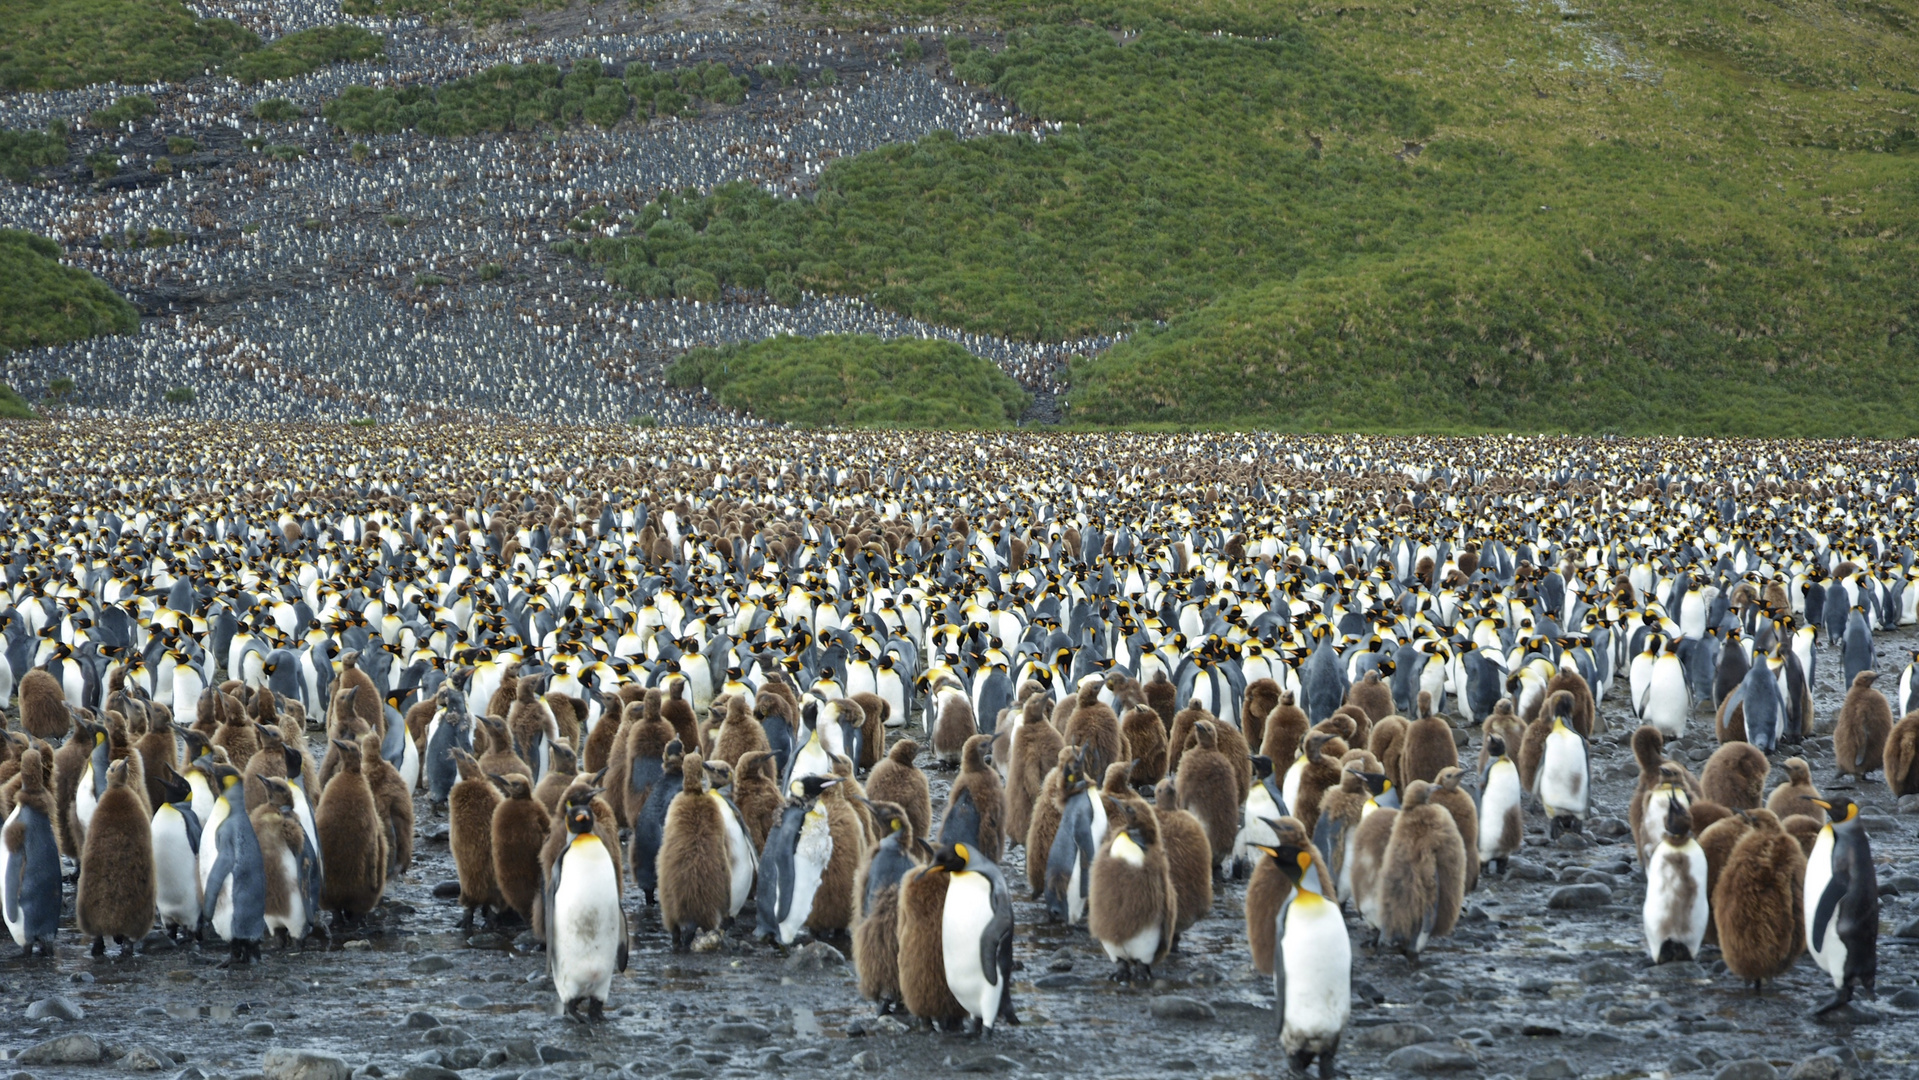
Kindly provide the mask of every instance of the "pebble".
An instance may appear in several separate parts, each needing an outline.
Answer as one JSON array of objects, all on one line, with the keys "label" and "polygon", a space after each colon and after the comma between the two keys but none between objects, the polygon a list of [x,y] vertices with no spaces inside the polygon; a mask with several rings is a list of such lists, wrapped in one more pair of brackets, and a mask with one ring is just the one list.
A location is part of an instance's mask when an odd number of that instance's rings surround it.
[{"label": "pebble", "polygon": [[1217,1011],[1210,1005],[1192,998],[1176,995],[1159,995],[1151,999],[1150,1012],[1156,1019],[1198,1021],[1211,1020],[1217,1017]]},{"label": "pebble", "polygon": [[1732,1061],[1720,1066],[1713,1074],[1713,1080],[1778,1080],[1779,1074],[1776,1068],[1769,1062],[1763,1059],[1754,1058]]},{"label": "pebble", "polygon": [[705,1037],[708,1042],[720,1044],[744,1044],[765,1042],[771,1035],[770,1030],[764,1026],[753,1022],[726,1022],[710,1026]]},{"label": "pebble", "polygon": [[1474,1056],[1450,1043],[1442,1042],[1425,1042],[1402,1047],[1386,1057],[1384,1063],[1388,1069],[1398,1072],[1435,1073],[1475,1069],[1478,1063]]},{"label": "pebble", "polygon": [[67,998],[57,995],[32,1002],[25,1011],[29,1020],[39,1020],[54,1019],[66,1021],[78,1021],[84,1019],[86,1013],[79,1005]]},{"label": "pebble", "polygon": [[251,1038],[272,1038],[276,1033],[276,1028],[272,1023],[265,1021],[256,1021],[246,1025],[242,1028],[241,1035]]},{"label": "pebble", "polygon": [[1667,1064],[1667,1072],[1674,1075],[1703,1070],[1705,1064],[1698,1058],[1688,1053],[1680,1053],[1671,1058]]},{"label": "pebble", "polygon": [[157,1071],[175,1064],[171,1057],[162,1052],[146,1046],[136,1046],[121,1057],[117,1063],[119,1068],[131,1071]]},{"label": "pebble", "polygon": [[945,1059],[946,1067],[957,1072],[970,1073],[1013,1072],[1020,1071],[1024,1068],[1019,1062],[1003,1055],[988,1055],[961,1062],[951,1055]]},{"label": "pebble", "polygon": [[1065,988],[1079,985],[1083,980],[1078,976],[1065,972],[1058,972],[1038,977],[1034,981],[1034,987],[1041,989],[1054,989]]},{"label": "pebble", "polygon": [[1389,1051],[1416,1044],[1436,1041],[1437,1037],[1431,1028],[1423,1024],[1404,1022],[1377,1025],[1358,1029],[1350,1037],[1351,1044],[1358,1048],[1381,1051]]},{"label": "pebble", "polygon": [[1907,1009],[1919,1009],[1919,989],[1909,987],[1893,994],[1888,1000],[1890,1004],[1896,1007]]},{"label": "pebble", "polygon": [[480,1009],[485,1008],[491,1004],[490,999],[483,995],[477,994],[466,994],[457,998],[455,1004],[459,1007],[467,1009]]},{"label": "pebble", "polygon": [[445,955],[439,954],[427,954],[412,961],[408,966],[409,971],[416,974],[432,974],[448,970],[454,966],[453,961]]},{"label": "pebble", "polygon": [[1557,910],[1586,909],[1597,907],[1611,900],[1612,890],[1603,884],[1584,883],[1562,886],[1552,891],[1548,900],[1548,908]]},{"label": "pebble", "polygon": [[1591,842],[1580,833],[1568,832],[1562,834],[1554,844],[1557,849],[1570,851],[1585,850],[1589,847]]},{"label": "pebble", "polygon": [[590,1056],[581,1051],[550,1045],[540,1045],[537,1049],[537,1056],[542,1064],[552,1064],[556,1062],[583,1060]]},{"label": "pebble", "polygon": [[818,1064],[826,1061],[827,1055],[824,1050],[814,1047],[810,1047],[791,1051],[780,1056],[781,1063],[788,1066],[800,1066]]},{"label": "pebble", "polygon": [[458,880],[454,879],[437,882],[434,886],[432,892],[433,896],[440,899],[457,899],[460,894],[460,886]]},{"label": "pebble", "polygon": [[1834,1057],[1822,1055],[1815,1055],[1801,1060],[1795,1064],[1788,1074],[1788,1080],[1850,1080],[1852,1073],[1844,1064]]},{"label": "pebble", "polygon": [[1904,939],[1919,939],[1919,917],[1915,917],[1903,924],[1894,931],[1894,936]]},{"label": "pebble", "polygon": [[1900,796],[1897,802],[1897,809],[1899,814],[1919,814],[1919,794]]},{"label": "pebble", "polygon": [[336,1055],[303,1050],[275,1049],[267,1051],[262,1061],[261,1071],[266,1080],[349,1080],[351,1071],[344,1059]]},{"label": "pebble", "polygon": [[1579,977],[1582,982],[1592,985],[1610,984],[1631,981],[1632,973],[1620,965],[1609,961],[1600,960],[1584,965],[1579,969]]},{"label": "pebble", "polygon": [[1881,1022],[1882,1017],[1877,1013],[1854,1002],[1815,1016],[1815,1021],[1823,1025],[1836,1026],[1858,1026],[1875,1025]]},{"label": "pebble", "polygon": [[465,1043],[471,1040],[471,1036],[461,1028],[456,1026],[436,1026],[425,1031],[422,1036],[422,1042],[431,1045],[456,1045]]},{"label": "pebble", "polygon": [[1547,1060],[1534,1063],[1525,1070],[1525,1080],[1572,1080],[1582,1074],[1565,1057],[1556,1057]]},{"label": "pebble", "polygon": [[407,1014],[404,1023],[405,1028],[420,1030],[430,1029],[440,1026],[440,1021],[430,1013],[422,1011],[415,1011]]},{"label": "pebble", "polygon": [[1546,867],[1518,856],[1514,856],[1509,859],[1507,871],[1508,876],[1526,881],[1538,881],[1551,880],[1553,876],[1552,871]]},{"label": "pebble", "polygon": [[[1589,824],[1589,828],[1596,836],[1610,838],[1619,838],[1629,835],[1631,830],[1628,823],[1618,818],[1610,817],[1602,817],[1596,819]],[[1636,776],[1636,765],[1630,767]]]},{"label": "pebble", "polygon": [[783,965],[785,971],[790,973],[814,971],[819,971],[829,967],[840,967],[846,965],[845,957],[836,948],[823,942],[815,941],[801,947],[788,956]]},{"label": "pebble", "polygon": [[461,1080],[458,1072],[439,1065],[421,1063],[409,1065],[401,1075],[401,1080]]},{"label": "pebble", "polygon": [[852,1056],[849,1063],[856,1071],[877,1072],[882,1071],[882,1064],[879,1056],[874,1050],[862,1050]]}]

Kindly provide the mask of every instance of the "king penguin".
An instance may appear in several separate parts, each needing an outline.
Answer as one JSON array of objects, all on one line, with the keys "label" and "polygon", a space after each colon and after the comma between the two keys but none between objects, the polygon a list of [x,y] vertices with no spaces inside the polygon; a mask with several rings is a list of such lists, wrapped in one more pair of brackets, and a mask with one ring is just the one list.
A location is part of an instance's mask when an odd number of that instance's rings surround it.
[{"label": "king penguin", "polygon": [[232,948],[228,964],[259,958],[259,940],[265,935],[265,881],[260,847],[244,804],[244,786],[241,773],[230,765],[214,765],[212,779],[219,788],[200,840],[199,855],[202,919]]},{"label": "king penguin", "polygon": [[840,782],[839,777],[814,775],[793,782],[780,822],[768,837],[760,859],[756,933],[764,940],[775,940],[781,947],[793,944],[811,916],[814,898],[833,854],[834,844],[827,809],[820,801],[826,789]]},{"label": "king penguin", "polygon": [[1646,862],[1647,888],[1642,914],[1649,956],[1655,964],[1696,957],[1707,928],[1709,907],[1706,855],[1692,834],[1690,814],[1681,792],[1667,792],[1667,807],[1663,817],[1664,834]]},{"label": "king penguin", "polygon": [[543,908],[546,918],[545,934],[549,971],[565,1014],[576,1021],[602,1021],[613,975],[626,970],[630,943],[622,905],[618,853],[609,849],[597,831],[591,796],[599,793],[590,789],[587,799],[570,799],[565,808],[565,823],[571,838],[544,870],[545,884]]},{"label": "king penguin", "polygon": [[1299,846],[1262,847],[1293,886],[1292,894],[1279,906],[1276,918],[1273,964],[1276,1015],[1282,1048],[1296,1072],[1302,1072],[1317,1059],[1320,1080],[1332,1080],[1336,1075],[1334,1060],[1351,1011],[1351,945],[1339,906],[1315,890],[1321,878],[1307,872],[1315,866],[1315,854]]},{"label": "king penguin", "polygon": [[1876,948],[1879,920],[1878,885],[1870,845],[1857,805],[1841,795],[1829,802],[1812,800],[1827,811],[1828,821],[1822,828],[1806,863],[1803,894],[1808,948],[1815,962],[1832,977],[1837,993],[1816,1010],[1820,1015],[1847,1006],[1856,990],[1863,989],[1868,997],[1876,997]]},{"label": "king penguin", "polygon": [[197,931],[201,898],[197,870],[202,825],[193,808],[193,789],[186,779],[162,763],[163,801],[156,807],[150,824],[156,889],[156,905],[163,928],[175,941],[182,931],[190,935]]},{"label": "king penguin", "polygon": [[1479,788],[1477,855],[1482,866],[1503,876],[1509,859],[1523,845],[1524,831],[1522,793],[1518,770],[1510,758],[1504,739],[1493,735],[1485,741],[1488,760],[1482,773]]},{"label": "king penguin", "polygon": [[966,1011],[971,1025],[984,1038],[999,1019],[1017,1025],[1010,992],[1013,967],[1014,915],[1008,887],[997,865],[963,843],[942,849],[936,861],[947,870],[949,881],[942,919],[942,935],[945,975],[950,992]]},{"label": "king penguin", "polygon": [[1551,839],[1556,840],[1560,833],[1569,829],[1579,831],[1590,807],[1591,793],[1591,772],[1587,740],[1565,724],[1563,717],[1555,715],[1552,722],[1552,728],[1546,739],[1537,780],[1537,794],[1551,820],[1549,830]]}]

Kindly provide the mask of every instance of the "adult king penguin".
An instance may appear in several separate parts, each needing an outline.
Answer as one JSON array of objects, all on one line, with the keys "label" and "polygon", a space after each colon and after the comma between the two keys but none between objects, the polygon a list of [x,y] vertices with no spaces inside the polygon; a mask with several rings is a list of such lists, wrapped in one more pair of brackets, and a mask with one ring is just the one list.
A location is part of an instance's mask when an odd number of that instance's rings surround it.
[{"label": "adult king penguin", "polygon": [[941,850],[936,861],[948,872],[949,884],[943,912],[942,933],[945,972],[949,990],[968,1013],[969,1023],[982,1038],[989,1034],[997,1019],[1017,1025],[1011,994],[1014,930],[1013,909],[1008,888],[997,865],[962,843]]},{"label": "adult king penguin", "polygon": [[600,792],[588,788],[586,798],[570,798],[565,808],[565,823],[571,838],[545,869],[546,884],[543,905],[549,970],[565,1014],[576,1021],[603,1020],[613,974],[626,970],[629,953],[628,931],[622,906],[617,853],[609,849],[595,828],[596,821],[591,800]]},{"label": "adult king penguin", "polygon": [[1706,855],[1692,835],[1690,812],[1678,793],[1668,793],[1663,836],[1646,863],[1647,887],[1642,913],[1649,954],[1655,964],[1676,960],[1687,960],[1696,956],[1707,929],[1709,911]]},{"label": "adult king penguin", "polygon": [[227,964],[259,958],[259,941],[265,934],[265,880],[261,850],[244,802],[244,786],[240,771],[228,765],[214,765],[212,776],[219,790],[205,824],[198,853],[201,871],[202,917],[220,938],[229,942],[232,950]]},{"label": "adult king penguin", "polygon": [[1261,847],[1293,885],[1293,893],[1280,905],[1276,918],[1273,966],[1276,1014],[1282,1046],[1295,1072],[1302,1072],[1317,1058],[1320,1080],[1334,1080],[1334,1059],[1351,1012],[1351,945],[1339,906],[1316,891],[1319,876],[1307,874],[1316,862],[1311,851],[1289,844],[1277,848]]},{"label": "adult king penguin", "polygon": [[1831,801],[1811,800],[1826,810],[1828,817],[1807,860],[1803,890],[1808,948],[1817,964],[1832,977],[1837,993],[1815,1011],[1823,1015],[1847,1005],[1857,989],[1864,989],[1868,997],[1876,997],[1876,944],[1879,920],[1878,886],[1869,842],[1856,804],[1841,795]]}]

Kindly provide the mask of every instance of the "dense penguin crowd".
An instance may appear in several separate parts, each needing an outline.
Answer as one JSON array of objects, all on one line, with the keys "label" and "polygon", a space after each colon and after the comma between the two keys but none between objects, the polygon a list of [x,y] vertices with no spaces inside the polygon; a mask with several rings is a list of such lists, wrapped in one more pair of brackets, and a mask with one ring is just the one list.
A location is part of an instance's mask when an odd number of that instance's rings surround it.
[{"label": "dense penguin crowd", "polygon": [[[944,130],[965,138],[996,132],[1045,132],[992,98],[888,59],[897,37],[776,28],[760,34],[685,30],[512,42],[459,39],[406,22],[372,23],[388,36],[387,57],[256,87],[212,77],[182,87],[106,88],[0,97],[0,126],[37,128],[58,119],[76,128],[77,154],[112,153],[121,171],[100,183],[71,168],[47,184],[0,184],[0,225],[50,235],[71,249],[71,262],[99,274],[149,315],[138,335],[12,353],[0,361],[0,378],[38,400],[54,379],[72,378],[71,416],[164,415],[195,419],[312,420],[489,415],[536,416],[546,421],[703,423],[716,419],[710,404],[664,387],[659,371],[688,348],[794,332],[945,338],[994,361],[1047,404],[1068,357],[1106,347],[1108,339],[1034,344],[963,333],[841,298],[806,297],[785,308],[759,295],[728,295],[707,303],[646,301],[605,286],[597,272],[549,250],[559,240],[618,233],[620,217],[657,195],[745,179],[787,196],[805,195],[831,160]],[[616,66],[723,63],[756,83],[743,105],[678,119],[458,139],[408,133],[345,139],[330,131],[318,111],[350,84],[397,85],[452,79],[501,62],[569,63],[591,58]],[[152,93],[158,112],[112,133],[77,127],[77,120],[135,88]],[[286,124],[258,121],[250,110],[267,98],[287,98],[309,115]],[[757,63],[795,64],[807,81],[788,87],[753,73]],[[537,350],[551,379],[524,380],[519,358]],[[191,153],[169,153],[168,137],[194,139]],[[166,399],[176,386],[193,390],[192,401]],[[316,15],[284,15],[297,30]]]},{"label": "dense penguin crowd", "polygon": [[[1121,982],[1151,986],[1181,940],[1234,913],[1216,897],[1244,895],[1236,961],[1270,974],[1283,1054],[1329,1078],[1354,1021],[1356,971],[1465,962],[1442,944],[1532,856],[1618,845],[1647,960],[1758,988],[1810,963],[1830,990],[1806,1008],[1842,1024],[1872,1024],[1880,973],[1880,843],[1909,848],[1911,828],[1868,809],[1919,794],[1919,663],[1874,644],[1915,624],[1912,445],[1158,436],[1068,437],[436,426],[378,430],[97,421],[5,430],[4,691],[0,867],[8,930],[27,951],[192,938],[237,964],[259,960],[263,944],[376,937],[415,917],[382,907],[428,822],[444,814],[465,926],[528,928],[567,1016],[598,1020],[650,939],[693,953],[838,944],[880,1012],[986,1033],[1018,1023],[1035,980],[1034,935],[1096,942]],[[1612,745],[1630,744],[1636,789],[1616,805],[1595,798]],[[1583,878],[1555,890],[1549,907],[1578,923],[1595,888]]]}]

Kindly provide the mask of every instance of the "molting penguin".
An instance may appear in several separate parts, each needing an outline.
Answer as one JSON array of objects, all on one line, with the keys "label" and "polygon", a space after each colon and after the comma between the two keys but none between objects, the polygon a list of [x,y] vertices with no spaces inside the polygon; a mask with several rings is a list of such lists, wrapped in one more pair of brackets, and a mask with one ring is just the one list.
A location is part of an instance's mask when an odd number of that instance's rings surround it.
[{"label": "molting penguin", "polygon": [[1455,765],[1442,771],[1429,792],[1429,799],[1446,810],[1453,819],[1463,843],[1468,845],[1464,862],[1464,891],[1470,893],[1476,889],[1480,866],[1476,848],[1479,831],[1475,798],[1471,791],[1461,791],[1459,785],[1464,772]]},{"label": "molting penguin", "polygon": [[1240,827],[1234,839],[1232,851],[1234,877],[1251,865],[1251,846],[1257,844],[1276,845],[1277,841],[1265,822],[1287,816],[1288,811],[1283,802],[1272,760],[1256,754],[1251,760],[1254,773],[1254,781],[1241,808]]},{"label": "molting penguin", "polygon": [[45,956],[53,956],[62,904],[61,862],[55,835],[53,797],[46,784],[46,769],[40,749],[28,749],[20,755],[19,787],[12,808],[0,830],[0,910],[12,939],[23,949],[22,956],[30,956],[37,947]]},{"label": "molting penguin", "polygon": [[[1086,756],[1083,748],[1076,752],[1068,747],[1061,755],[1074,754],[1070,763],[1061,765],[1060,784],[1056,797],[1057,817],[1050,821],[1053,828],[1044,865],[1043,897],[1050,918],[1075,926],[1084,915],[1089,895],[1091,863],[1103,845],[1108,827],[1106,805],[1085,766]],[[1028,852],[1036,852],[1041,827],[1049,823],[1046,818],[1036,814],[1029,840]]]},{"label": "molting penguin", "polygon": [[942,948],[946,981],[951,994],[967,1012],[971,1024],[983,1038],[998,1020],[1018,1025],[1012,1002],[1013,947],[1015,932],[1013,908],[1008,888],[997,865],[962,843],[941,849],[935,861],[946,870],[949,881],[942,914]]},{"label": "molting penguin", "polygon": [[1151,965],[1165,956],[1174,938],[1178,907],[1165,852],[1159,840],[1157,819],[1150,806],[1136,795],[1120,801],[1107,840],[1092,863],[1088,931],[1118,966],[1113,980],[1148,984],[1152,982]]},{"label": "molting penguin", "polygon": [[1692,835],[1688,809],[1676,794],[1669,794],[1663,821],[1664,834],[1646,865],[1647,883],[1642,915],[1649,956],[1655,964],[1675,960],[1687,960],[1697,956],[1708,925],[1709,904],[1706,854]]},{"label": "molting penguin", "polygon": [[[992,765],[991,752],[992,736],[976,735],[969,738],[962,749],[960,771],[949,791],[947,808],[942,821],[940,843],[947,845],[963,842],[974,845],[975,853],[996,864],[1004,849],[1005,801],[1002,783]],[[955,818],[968,818],[967,825],[954,832]],[[970,805],[970,814],[962,809],[962,804]]]},{"label": "molting penguin", "polygon": [[626,970],[629,951],[628,929],[621,903],[621,881],[617,851],[609,849],[596,828],[592,789],[586,789],[586,799],[570,798],[565,808],[565,822],[570,839],[544,870],[543,904],[548,968],[565,1015],[577,1021],[602,1020],[613,975]]},{"label": "molting penguin", "polygon": [[1282,1048],[1295,1072],[1302,1072],[1317,1058],[1320,1080],[1332,1080],[1337,1075],[1334,1061],[1351,1009],[1351,946],[1338,903],[1318,893],[1315,852],[1298,846],[1288,845],[1263,849],[1293,888],[1290,896],[1280,904],[1274,919],[1274,946],[1271,966],[1275,985],[1275,1010]]},{"label": "molting penguin", "polygon": [[944,907],[951,880],[947,864],[936,861],[907,870],[900,880],[896,937],[898,942],[897,969],[901,1001],[908,1012],[937,1026],[957,1024],[967,1016],[967,1009],[955,998],[947,981],[944,950]]},{"label": "molting penguin", "polygon": [[150,823],[139,756],[132,754],[109,767],[107,790],[100,796],[81,856],[75,907],[76,925],[83,935],[93,937],[93,955],[104,955],[106,936],[123,946],[122,956],[129,956],[152,924],[155,907],[155,871]]},{"label": "molting penguin", "polygon": [[1866,670],[1854,675],[1833,732],[1833,749],[1836,769],[1841,776],[1850,775],[1862,780],[1883,767],[1885,744],[1893,726],[1889,702],[1873,685],[1878,676],[1874,671]]},{"label": "molting penguin", "polygon": [[1724,962],[1732,973],[1758,990],[1763,980],[1784,975],[1807,942],[1803,896],[1806,859],[1798,842],[1781,828],[1777,818],[1768,811],[1747,811],[1747,819],[1753,826],[1732,848],[1712,890],[1711,907]]},{"label": "molting penguin", "polygon": [[[260,940],[265,934],[264,871],[260,847],[244,805],[244,785],[240,771],[228,765],[214,765],[212,779],[219,789],[202,834],[199,850],[201,917],[232,948],[228,963],[258,958]],[[368,824],[368,835],[378,836]]]},{"label": "molting penguin", "polygon": [[1817,965],[1832,977],[1837,993],[1816,1010],[1820,1015],[1847,1006],[1856,990],[1863,989],[1868,997],[1876,997],[1876,949],[1879,921],[1879,891],[1870,845],[1856,805],[1848,798],[1840,797],[1819,804],[1829,815],[1806,862],[1803,897],[1807,947]]},{"label": "molting penguin", "polygon": [[322,876],[317,854],[294,807],[301,796],[284,777],[266,778],[267,799],[250,813],[252,823],[261,847],[265,887],[264,917],[268,931],[277,934],[283,943],[303,942],[320,917]]},{"label": "molting penguin", "polygon": [[[1890,793],[1896,797],[1919,793],[1919,709],[1908,713],[1892,728],[1885,741],[1882,758],[1886,782]],[[1909,587],[1919,590],[1919,583]]]}]

